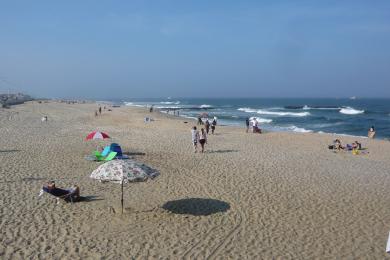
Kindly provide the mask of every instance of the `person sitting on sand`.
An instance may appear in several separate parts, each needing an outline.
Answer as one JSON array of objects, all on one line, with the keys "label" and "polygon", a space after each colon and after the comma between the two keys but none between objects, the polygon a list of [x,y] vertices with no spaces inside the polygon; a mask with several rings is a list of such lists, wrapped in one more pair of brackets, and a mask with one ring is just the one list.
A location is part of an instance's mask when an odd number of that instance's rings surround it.
[{"label": "person sitting on sand", "polygon": [[334,149],[338,150],[341,151],[339,150],[344,150],[345,148],[342,144],[340,140],[338,139],[337,138],[334,142]]},{"label": "person sitting on sand", "polygon": [[197,150],[197,145],[199,138],[199,133],[195,125],[191,130],[192,138],[192,142],[194,147],[194,151],[196,154]]},{"label": "person sitting on sand", "polygon": [[375,134],[376,134],[374,126],[373,126],[369,129],[368,134],[368,138],[373,138],[371,139],[375,138]]},{"label": "person sitting on sand", "polygon": [[361,145],[362,144],[357,141],[356,141],[352,143],[352,149],[355,150],[361,150],[362,149]]}]

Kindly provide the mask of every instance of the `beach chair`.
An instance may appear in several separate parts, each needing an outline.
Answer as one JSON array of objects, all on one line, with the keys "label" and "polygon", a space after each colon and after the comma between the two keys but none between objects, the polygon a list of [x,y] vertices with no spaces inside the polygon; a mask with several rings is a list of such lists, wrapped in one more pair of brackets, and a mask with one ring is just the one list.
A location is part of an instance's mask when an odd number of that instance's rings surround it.
[{"label": "beach chair", "polygon": [[51,188],[47,186],[43,186],[39,194],[39,198],[40,197],[45,193],[47,193],[55,197],[57,201],[57,205],[59,203],[60,199],[62,199],[67,202],[71,202],[72,203],[80,198],[80,190],[78,186],[75,186],[69,189],[64,189],[55,187]]},{"label": "beach chair", "polygon": [[106,158],[105,157],[104,161],[110,161],[114,159],[116,157],[117,153],[118,152],[110,152]]},{"label": "beach chair", "polygon": [[102,150],[101,156],[106,157],[110,152],[111,151],[111,147],[110,146],[106,146],[103,151]]},{"label": "beach chair", "polygon": [[98,161],[102,161],[104,158],[100,152],[99,151],[95,151],[94,156],[96,157],[95,160]]}]

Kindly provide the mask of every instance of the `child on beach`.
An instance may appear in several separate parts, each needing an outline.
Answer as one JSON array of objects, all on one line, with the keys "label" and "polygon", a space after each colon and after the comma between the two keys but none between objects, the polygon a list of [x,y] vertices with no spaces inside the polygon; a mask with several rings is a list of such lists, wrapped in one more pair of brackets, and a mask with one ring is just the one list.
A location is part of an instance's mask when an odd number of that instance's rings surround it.
[{"label": "child on beach", "polygon": [[247,116],[246,121],[246,133],[248,133],[250,124],[250,120]]},{"label": "child on beach", "polygon": [[196,154],[197,150],[197,145],[199,138],[199,133],[195,125],[191,130],[192,138],[192,142],[194,147],[194,151]]},{"label": "child on beach", "polygon": [[205,128],[201,128],[201,130],[199,138],[199,142],[201,145],[201,151],[203,154],[204,150],[204,146],[207,142],[207,134],[205,130],[203,129]]}]

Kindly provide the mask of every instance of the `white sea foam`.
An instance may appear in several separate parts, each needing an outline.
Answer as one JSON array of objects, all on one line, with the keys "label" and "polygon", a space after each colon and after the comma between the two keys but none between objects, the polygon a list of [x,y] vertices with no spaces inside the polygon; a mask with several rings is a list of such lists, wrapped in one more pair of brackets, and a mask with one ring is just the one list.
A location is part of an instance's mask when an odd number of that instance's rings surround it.
[{"label": "white sea foam", "polygon": [[320,123],[311,125],[312,127],[319,128],[333,127],[337,126],[342,125],[345,123],[343,122],[337,122],[333,123]]},{"label": "white sea foam", "polygon": [[308,112],[279,112],[263,110],[259,109],[261,110],[257,110],[256,113],[266,115],[284,116],[288,116],[301,117],[308,116],[311,114]]},{"label": "white sea foam", "polygon": [[213,106],[207,104],[203,104],[199,107],[202,108],[209,108]]},{"label": "white sea foam", "polygon": [[290,132],[307,133],[311,133],[314,131],[310,130],[306,130],[308,129],[298,127],[294,125],[289,125],[291,126],[275,126],[274,125],[273,130],[278,131],[286,132]]},{"label": "white sea foam", "polygon": [[351,115],[355,115],[364,113],[366,111],[362,110],[357,110],[351,107],[347,107],[340,109],[340,111],[339,112],[343,114]]},{"label": "white sea foam", "polygon": [[177,106],[168,106],[170,107],[162,106],[156,106],[157,109],[178,109],[181,107]]},{"label": "white sea foam", "polygon": [[282,116],[290,116],[301,117],[308,116],[311,114],[308,112],[281,112],[264,110],[260,109],[258,110],[250,108],[238,108],[237,110],[249,113],[255,113],[267,115]]},{"label": "white sea foam", "polygon": [[272,119],[261,118],[257,117],[250,117],[249,119],[251,122],[255,120],[255,118],[257,122],[262,123],[271,123],[272,121]]},{"label": "white sea foam", "polygon": [[160,102],[160,104],[167,104],[168,105],[173,104],[177,105],[180,104],[180,101],[174,101],[176,102],[170,101],[166,102]]},{"label": "white sea foam", "polygon": [[304,105],[302,109],[305,110],[338,110],[343,108],[340,107],[312,107],[305,105]]},{"label": "white sea foam", "polygon": [[291,131],[295,132],[304,133],[309,133],[313,132],[312,130],[308,130],[304,128],[300,128],[296,126],[290,126],[292,127],[288,127]]},{"label": "white sea foam", "polygon": [[127,106],[140,107],[146,107],[146,105],[143,105],[135,104],[131,102],[127,102],[123,103]]},{"label": "white sea foam", "polygon": [[250,113],[255,113],[257,110],[249,108],[239,108],[236,110],[245,112]]}]

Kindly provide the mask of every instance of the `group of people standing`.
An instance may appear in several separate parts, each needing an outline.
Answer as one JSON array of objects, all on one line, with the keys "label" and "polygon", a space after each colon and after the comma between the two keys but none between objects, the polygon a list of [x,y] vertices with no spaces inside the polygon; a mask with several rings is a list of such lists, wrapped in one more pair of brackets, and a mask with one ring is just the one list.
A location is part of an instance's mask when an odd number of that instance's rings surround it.
[{"label": "group of people standing", "polygon": [[251,122],[252,124],[252,132],[255,133],[261,133],[261,129],[260,129],[258,121],[257,122],[256,118],[253,118],[252,122],[247,116],[246,121],[246,132],[248,133],[250,128]]},{"label": "group of people standing", "polygon": [[198,149],[198,143],[199,143],[201,147],[201,151],[203,154],[204,150],[205,144],[207,144],[207,136],[209,133],[210,127],[211,129],[211,134],[214,134],[216,128],[217,122],[216,118],[215,117],[211,123],[210,123],[208,119],[203,123],[202,119],[198,117],[198,125],[205,125],[205,127],[200,129],[200,132],[198,131],[196,126],[194,126],[191,130],[192,137],[192,141],[194,148],[194,152],[196,153]]}]

